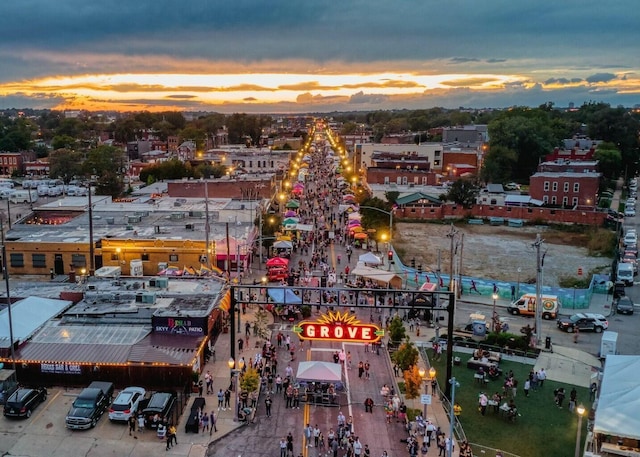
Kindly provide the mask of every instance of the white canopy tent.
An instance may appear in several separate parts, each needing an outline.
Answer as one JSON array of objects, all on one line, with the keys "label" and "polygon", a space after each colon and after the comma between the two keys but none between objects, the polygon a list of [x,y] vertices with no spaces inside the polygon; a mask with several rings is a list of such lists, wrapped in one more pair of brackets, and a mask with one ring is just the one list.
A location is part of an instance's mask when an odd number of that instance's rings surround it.
[{"label": "white canopy tent", "polygon": [[640,398],[640,356],[628,355],[607,355],[606,362],[595,416],[594,433],[640,440]]},{"label": "white canopy tent", "polygon": [[381,259],[377,256],[370,252],[365,253],[359,256],[359,262],[370,265],[380,265],[383,263]]},{"label": "white canopy tent", "polygon": [[375,281],[381,284],[395,288],[402,288],[402,278],[393,272],[366,266],[362,262],[358,262],[357,266],[351,271],[351,274]]},{"label": "white canopy tent", "polygon": [[310,361],[308,362],[299,362],[296,379],[300,381],[319,382],[340,382],[342,370],[339,363],[316,361]]}]

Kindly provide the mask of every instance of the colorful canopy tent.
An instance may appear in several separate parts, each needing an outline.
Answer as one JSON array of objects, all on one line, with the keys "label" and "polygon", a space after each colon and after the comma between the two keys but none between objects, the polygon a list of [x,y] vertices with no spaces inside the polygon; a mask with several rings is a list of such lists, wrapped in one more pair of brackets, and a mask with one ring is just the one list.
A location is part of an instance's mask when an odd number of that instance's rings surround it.
[{"label": "colorful canopy tent", "polygon": [[284,217],[296,217],[297,215],[296,211],[291,210],[287,210],[284,214]]},{"label": "colorful canopy tent", "polygon": [[368,236],[366,233],[362,232],[358,232],[353,235],[354,239],[359,240],[365,240],[369,237]]},{"label": "colorful canopy tent", "polygon": [[303,193],[304,189],[302,188],[295,188],[290,191],[294,194],[299,195]]},{"label": "colorful canopy tent", "polygon": [[302,303],[302,299],[297,295],[291,289],[287,288],[277,289],[279,288],[268,288],[268,294],[272,301],[277,304],[284,305],[297,305]]},{"label": "colorful canopy tent", "polygon": [[361,213],[353,212],[349,214],[348,215],[348,220],[360,220],[362,217]]},{"label": "colorful canopy tent", "polygon": [[296,209],[300,207],[300,203],[297,200],[293,199],[286,203],[285,207],[287,208],[291,208]]},{"label": "colorful canopy tent", "polygon": [[267,260],[266,265],[268,267],[273,267],[277,266],[284,267],[288,267],[289,261],[288,259],[279,257],[274,257]]},{"label": "colorful canopy tent", "polygon": [[299,218],[295,217],[289,217],[285,219],[282,224],[285,225],[296,224],[299,222]]}]

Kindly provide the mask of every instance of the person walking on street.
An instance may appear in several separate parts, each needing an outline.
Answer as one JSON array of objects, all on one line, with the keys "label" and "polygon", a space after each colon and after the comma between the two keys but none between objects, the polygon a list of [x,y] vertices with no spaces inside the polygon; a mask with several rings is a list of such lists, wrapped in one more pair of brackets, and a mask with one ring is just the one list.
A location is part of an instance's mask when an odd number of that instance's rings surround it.
[{"label": "person walking on street", "polygon": [[287,453],[287,442],[285,437],[282,437],[279,444],[280,452],[280,457],[286,457]]},{"label": "person walking on street", "polygon": [[218,412],[220,409],[224,410],[224,401],[225,395],[221,388],[219,391],[217,395],[218,401]]},{"label": "person walking on street", "polygon": [[271,417],[271,414],[272,400],[270,395],[267,395],[265,402],[266,415],[267,417]]}]

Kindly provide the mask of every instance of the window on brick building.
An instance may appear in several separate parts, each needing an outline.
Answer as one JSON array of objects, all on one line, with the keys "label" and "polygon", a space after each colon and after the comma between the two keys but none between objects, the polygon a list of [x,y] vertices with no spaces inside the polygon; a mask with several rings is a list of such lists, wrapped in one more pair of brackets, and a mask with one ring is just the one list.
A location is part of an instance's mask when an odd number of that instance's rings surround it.
[{"label": "window on brick building", "polygon": [[564,193],[569,192],[569,183],[567,182],[565,182],[563,186],[563,191],[566,192]]},{"label": "window on brick building", "polygon": [[558,188],[558,184],[557,182],[553,182],[552,189],[555,192],[557,192]]},{"label": "window on brick building", "polygon": [[580,184],[578,183],[574,183],[573,188],[573,192],[579,192],[580,186]]},{"label": "window on brick building", "polygon": [[550,187],[550,183],[547,181],[545,181],[544,184],[544,191],[549,191]]}]

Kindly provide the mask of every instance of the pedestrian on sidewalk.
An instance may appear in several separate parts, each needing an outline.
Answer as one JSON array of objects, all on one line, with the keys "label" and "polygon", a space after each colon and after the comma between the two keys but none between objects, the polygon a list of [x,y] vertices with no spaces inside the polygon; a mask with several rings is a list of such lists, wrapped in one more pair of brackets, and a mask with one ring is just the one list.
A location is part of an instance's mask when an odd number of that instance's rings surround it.
[{"label": "pedestrian on sidewalk", "polygon": [[214,411],[212,410],[210,413],[210,425],[211,423],[210,432],[210,436],[211,436],[213,431],[217,432],[216,419]]},{"label": "pedestrian on sidewalk", "polygon": [[136,423],[136,417],[133,415],[131,415],[128,420],[129,430],[129,436],[135,435]]},{"label": "pedestrian on sidewalk", "polygon": [[224,410],[224,399],[225,395],[221,388],[219,391],[217,395],[218,401],[218,412],[220,409]]}]

